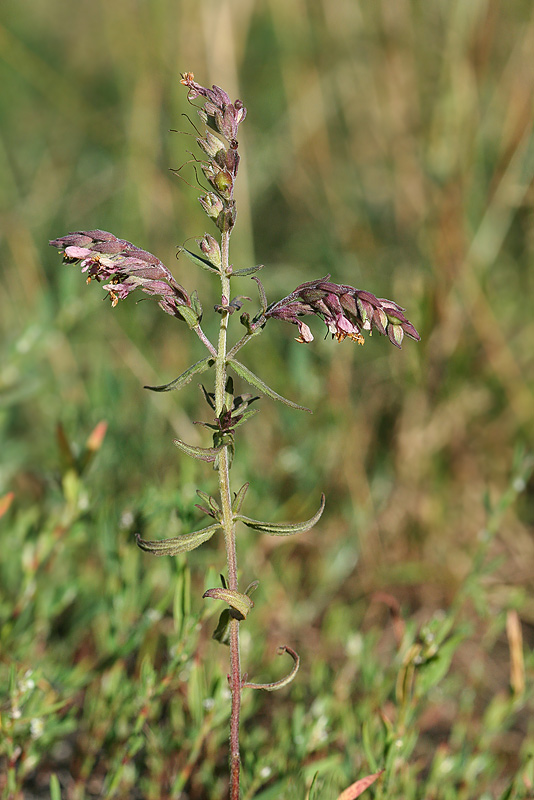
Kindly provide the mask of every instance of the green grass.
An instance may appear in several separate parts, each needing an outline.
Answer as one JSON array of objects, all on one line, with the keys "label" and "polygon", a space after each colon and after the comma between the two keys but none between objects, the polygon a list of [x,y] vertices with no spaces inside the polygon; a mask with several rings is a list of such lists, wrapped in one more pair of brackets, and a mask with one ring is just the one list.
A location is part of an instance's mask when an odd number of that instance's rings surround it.
[{"label": "green grass", "polygon": [[[207,443],[192,420],[205,418],[196,386],[164,396],[144,392],[142,385],[168,382],[202,355],[199,345],[150,301],[109,309],[73,268],[64,267],[46,241],[71,230],[104,227],[162,258],[188,290],[198,288],[205,307],[217,301],[210,281],[185,259],[174,261],[175,247],[207,230],[194,190],[168,173],[187,159],[195,140],[168,132],[172,128],[192,132],[179,72],[191,69],[202,83],[220,83],[249,107],[243,132],[238,225],[232,240],[234,265],[266,264],[262,277],[271,300],[324,273],[402,303],[424,339],[398,351],[376,336],[362,348],[320,339],[307,348],[293,343],[293,331],[272,324],[243,359],[276,389],[315,410],[312,418],[261,400],[261,413],[238,432],[234,482],[252,481],[244,514],[278,521],[310,517],[323,490],[328,501],[321,523],[306,535],[282,542],[241,530],[239,559],[244,584],[259,578],[254,610],[243,626],[243,666],[252,680],[276,680],[288,666],[275,649],[285,643],[298,649],[303,665],[293,685],[276,694],[250,693],[243,696],[243,800],[332,800],[355,779],[384,768],[386,773],[363,796],[396,800],[500,800],[532,797],[534,742],[533,482],[534,330],[530,308],[534,291],[532,10],[530,3],[353,2],[253,3],[33,1],[30,14],[13,0],[5,0],[0,11],[0,266],[0,498],[13,491],[13,501],[0,520],[0,791],[2,798],[201,800],[224,797],[227,785],[227,651],[210,639],[220,607],[201,596],[223,568],[222,542],[217,537],[185,558],[154,559],[135,548],[134,532],[154,539],[202,526],[195,489],[213,490],[214,474],[172,447],[172,437]],[[66,465],[56,434],[58,422],[79,451],[100,419],[109,424],[102,446],[82,475]],[[524,644],[513,637],[517,619]]]}]

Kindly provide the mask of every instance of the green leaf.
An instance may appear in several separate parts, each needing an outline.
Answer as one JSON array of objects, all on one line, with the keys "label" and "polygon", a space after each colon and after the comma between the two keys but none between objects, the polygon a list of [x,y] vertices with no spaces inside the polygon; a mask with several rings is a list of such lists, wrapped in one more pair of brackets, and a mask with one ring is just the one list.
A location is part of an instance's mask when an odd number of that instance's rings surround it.
[{"label": "green leaf", "polygon": [[191,366],[175,379],[166,385],[154,386],[145,386],[142,388],[157,392],[164,392],[182,388],[191,381],[194,375],[203,373],[215,363],[214,358],[208,357],[197,362]]},{"label": "green leaf", "polygon": [[50,791],[50,800],[61,800],[61,793],[60,784],[56,774],[55,773],[50,776],[50,785],[49,783]]},{"label": "green leaf", "polygon": [[190,329],[193,329],[198,326],[199,322],[199,317],[192,307],[185,305],[178,305],[177,308],[177,312],[183,319],[186,322]]},{"label": "green leaf", "polygon": [[234,613],[230,615],[237,619],[244,620],[254,605],[253,602],[247,594],[225,588],[215,588],[207,590],[204,594],[202,598],[210,598],[224,601],[228,604]]},{"label": "green leaf", "polygon": [[231,618],[229,609],[225,608],[222,612],[219,618],[218,624],[212,635],[213,639],[224,645],[229,645],[229,635]]},{"label": "green leaf", "polygon": [[197,290],[194,290],[191,294],[190,299],[191,297],[191,303],[193,309],[197,315],[199,322],[202,318],[203,312],[202,306],[199,299]]},{"label": "green leaf", "polygon": [[421,696],[425,696],[429,691],[443,680],[449,670],[453,658],[458,648],[466,636],[465,631],[459,631],[439,646],[436,654],[418,667],[418,676],[417,693]]},{"label": "green leaf", "polygon": [[261,392],[272,399],[277,400],[292,408],[312,413],[311,410],[285,398],[277,393],[266,384],[256,375],[241,363],[233,358],[227,360],[227,364],[235,371],[238,376],[242,378]]},{"label": "green leaf", "polygon": [[260,409],[251,409],[246,411],[241,415],[241,419],[235,422],[232,419],[232,427],[235,428],[241,425],[253,416],[258,413]]},{"label": "green leaf", "polygon": [[56,427],[56,436],[61,456],[62,464],[65,468],[65,470],[70,469],[76,470],[76,458],[73,450],[65,432],[63,425],[59,422]]},{"label": "green leaf", "polygon": [[245,591],[245,594],[249,596],[249,598],[258,587],[259,585],[259,581],[257,580],[253,580],[248,586]]},{"label": "green leaf", "polygon": [[237,515],[240,511],[247,491],[249,487],[249,483],[248,482],[243,485],[235,495],[234,500],[232,506],[232,512]]},{"label": "green leaf", "polygon": [[325,495],[322,493],[320,507],[313,517],[305,521],[294,523],[272,523],[255,520],[239,514],[234,517],[235,521],[240,521],[248,527],[275,536],[287,536],[305,532],[312,528],[319,520],[323,512],[325,505]]},{"label": "green leaf", "polygon": [[196,490],[196,494],[205,502],[206,502],[214,513],[220,513],[220,509],[218,504],[216,500],[210,495],[200,490]]},{"label": "green leaf", "polygon": [[218,523],[201,530],[168,539],[149,541],[142,539],[139,534],[136,534],[137,545],[143,550],[157,556],[176,555],[180,553],[190,551],[209,540],[220,527]]},{"label": "green leaf", "polygon": [[262,283],[259,278],[251,278],[256,282],[258,289],[261,304],[263,313],[265,314],[268,305],[266,293]]},{"label": "green leaf", "polygon": [[179,635],[183,636],[187,627],[191,612],[191,571],[185,564],[176,577],[173,605],[173,616],[175,628]]},{"label": "green leaf", "polygon": [[183,253],[194,263],[198,266],[205,270],[213,273],[220,274],[220,271],[212,266],[209,260],[197,255],[183,247],[178,247],[178,253]]},{"label": "green leaf", "polygon": [[197,447],[188,444],[178,439],[173,439],[174,444],[187,454],[195,458],[208,462],[214,462],[223,446],[208,448]]},{"label": "green leaf", "polygon": [[233,278],[233,276],[246,276],[254,274],[263,268],[264,264],[251,267],[237,270],[233,270],[231,274]]}]

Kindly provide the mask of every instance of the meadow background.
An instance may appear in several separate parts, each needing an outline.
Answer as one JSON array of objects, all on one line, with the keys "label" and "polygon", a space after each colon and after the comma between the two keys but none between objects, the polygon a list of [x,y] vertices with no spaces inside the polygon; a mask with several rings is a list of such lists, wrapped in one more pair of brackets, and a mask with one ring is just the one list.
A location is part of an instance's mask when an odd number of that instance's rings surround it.
[{"label": "meadow background", "polygon": [[[281,541],[242,530],[239,541],[242,584],[259,578],[254,611],[243,626],[243,666],[253,680],[276,680],[288,665],[274,654],[279,643],[297,648],[303,665],[293,684],[277,694],[245,694],[243,727],[244,799],[333,799],[353,780],[384,767],[386,773],[364,796],[395,799],[522,798],[534,797],[534,486],[532,479],[534,384],[534,137],[534,11],[529,0],[373,0],[219,0],[3,0],[0,10],[0,535],[0,790],[2,798],[201,800],[225,797],[227,782],[227,650],[210,639],[220,608],[200,598],[225,566],[220,536],[182,559],[154,559],[135,548],[134,532],[156,539],[203,526],[194,490],[214,490],[214,474],[172,447],[172,437],[208,444],[193,420],[207,417],[195,383],[178,393],[152,395],[141,386],[166,383],[203,355],[197,340],[150,301],[121,303],[112,313],[97,285],[86,288],[78,269],[64,266],[47,241],[73,230],[104,228],[156,254],[189,291],[197,287],[205,308],[217,301],[215,285],[184,258],[175,260],[177,246],[209,229],[195,189],[173,175],[195,144],[179,73],[190,69],[202,84],[219,84],[249,108],[240,141],[239,213],[231,257],[236,267],[265,263],[262,276],[270,301],[323,274],[400,302],[423,337],[419,345],[407,339],[401,352],[377,335],[363,347],[323,339],[319,324],[311,347],[295,344],[293,327],[272,323],[242,356],[271,386],[315,411],[312,417],[261,400],[261,413],[239,432],[233,482],[251,481],[244,514],[279,521],[311,517],[324,490],[328,505],[319,526],[304,535]],[[241,291],[256,296],[244,278]]]}]

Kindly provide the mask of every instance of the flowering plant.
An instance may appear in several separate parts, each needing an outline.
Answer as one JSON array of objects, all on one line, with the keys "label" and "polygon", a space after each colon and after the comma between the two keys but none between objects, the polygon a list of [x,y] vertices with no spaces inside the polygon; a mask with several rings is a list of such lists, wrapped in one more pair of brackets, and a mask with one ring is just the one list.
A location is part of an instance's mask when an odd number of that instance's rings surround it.
[{"label": "flowering plant", "polygon": [[[229,260],[229,245],[237,214],[234,193],[239,164],[238,128],[247,115],[241,100],[232,103],[227,93],[217,86],[207,89],[195,81],[192,73],[184,73],[181,83],[187,87],[189,102],[201,98],[198,114],[206,128],[196,141],[205,155],[200,168],[210,187],[198,201],[219,232],[219,241],[207,233],[197,240],[199,254],[180,248],[195,263],[220,279],[220,302],[213,308],[220,317],[218,343],[212,343],[201,328],[203,310],[196,292],[188,293],[159,259],[127,241],[101,230],[74,232],[49,242],[63,252],[64,262],[78,264],[89,281],[103,282],[113,307],[137,289],[157,298],[160,309],[182,321],[198,336],[209,353],[167,385],[147,388],[160,392],[181,389],[195,376],[213,369],[214,392],[204,391],[205,400],[213,412],[213,422],[205,426],[212,431],[211,447],[197,447],[176,438],[175,444],[189,456],[212,463],[218,472],[218,498],[198,491],[203,504],[197,507],[212,521],[205,528],[168,539],[149,542],[137,536],[138,547],[160,557],[190,551],[207,541],[219,530],[223,532],[228,573],[221,586],[206,590],[204,597],[222,600],[226,604],[213,638],[229,646],[231,705],[230,734],[230,800],[239,799],[240,771],[239,729],[241,693],[246,689],[276,690],[285,686],[294,678],[300,661],[296,651],[284,644],[278,651],[289,655],[294,663],[286,678],[271,684],[250,683],[240,670],[239,626],[253,608],[251,595],[258,583],[254,581],[243,591],[239,590],[236,545],[236,523],[270,535],[283,536],[306,532],[320,520],[325,504],[324,494],[315,515],[303,522],[275,523],[253,519],[241,513],[249,483],[233,492],[229,475],[235,452],[235,430],[258,410],[250,407],[259,397],[250,393],[235,395],[231,371],[260,393],[299,410],[308,410],[278,393],[235,357],[252,338],[260,334],[270,320],[282,320],[298,326],[298,342],[309,345],[314,335],[301,317],[315,315],[323,320],[329,333],[339,342],[348,338],[363,345],[363,333],[376,330],[400,348],[404,335],[419,341],[419,334],[404,313],[404,309],[391,300],[377,298],[369,292],[331,282],[329,276],[299,285],[290,295],[268,305],[263,285],[255,274],[261,267],[234,269]],[[231,279],[250,275],[258,286],[260,309],[253,317],[246,310],[239,316],[244,332],[231,347],[227,346],[230,317],[250,298],[231,295]]]}]

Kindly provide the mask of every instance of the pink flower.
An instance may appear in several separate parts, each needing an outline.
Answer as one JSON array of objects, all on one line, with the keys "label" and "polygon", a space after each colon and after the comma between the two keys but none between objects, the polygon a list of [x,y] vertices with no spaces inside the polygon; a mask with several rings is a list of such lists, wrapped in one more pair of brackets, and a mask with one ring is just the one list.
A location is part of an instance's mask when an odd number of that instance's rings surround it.
[{"label": "pink flower", "polygon": [[191,307],[191,301],[185,289],[177,282],[164,264],[152,254],[123,239],[119,239],[109,232],[95,230],[86,232],[76,232],[50,241],[50,245],[64,251],[64,261],[80,264],[83,273],[87,273],[87,282],[96,281],[110,281],[103,287],[109,294],[113,306],[137,289],[159,298],[159,305],[167,313],[180,318],[184,318],[179,308]]},{"label": "pink flower", "polygon": [[373,294],[350,286],[334,284],[327,278],[309,282],[299,286],[289,295],[268,307],[264,315],[265,319],[272,318],[281,319],[297,325],[300,335],[297,341],[307,344],[313,340],[313,336],[308,326],[301,321],[300,316],[313,314],[322,318],[331,334],[339,342],[347,337],[361,344],[365,341],[361,331],[366,330],[370,332],[376,328],[381,334],[386,335],[395,346],[400,348],[404,335],[418,341],[420,337],[416,329],[404,314],[404,309],[392,301],[384,298],[376,298]]}]

